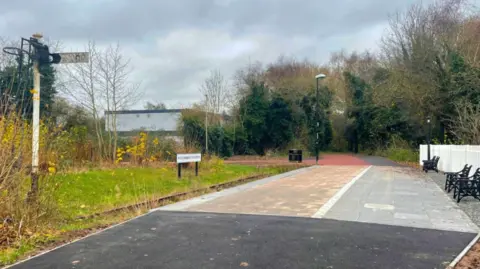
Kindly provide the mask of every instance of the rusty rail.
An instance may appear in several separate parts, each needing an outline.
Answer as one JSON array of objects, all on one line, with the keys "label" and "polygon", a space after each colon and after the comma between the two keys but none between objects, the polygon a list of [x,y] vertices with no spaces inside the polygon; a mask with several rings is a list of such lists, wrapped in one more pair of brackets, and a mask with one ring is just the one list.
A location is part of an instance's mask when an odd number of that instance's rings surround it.
[{"label": "rusty rail", "polygon": [[205,193],[214,191],[218,191],[222,189],[239,185],[259,179],[264,177],[269,174],[257,174],[259,175],[250,176],[227,182],[217,184],[207,187],[193,190],[185,192],[177,193],[172,194],[158,198],[138,203],[120,207],[113,209],[85,216],[78,216],[77,219],[89,219],[97,217],[109,215],[117,213],[124,211],[132,211],[140,207],[144,207],[146,206],[156,204],[154,205],[164,204],[168,202],[180,201],[185,197],[201,193]]}]

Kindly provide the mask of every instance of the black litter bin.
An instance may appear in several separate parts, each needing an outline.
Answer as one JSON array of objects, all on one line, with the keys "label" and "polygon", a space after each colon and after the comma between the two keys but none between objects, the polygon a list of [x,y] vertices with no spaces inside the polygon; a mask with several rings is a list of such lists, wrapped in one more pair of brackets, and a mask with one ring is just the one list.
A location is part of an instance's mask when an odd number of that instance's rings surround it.
[{"label": "black litter bin", "polygon": [[289,162],[297,162],[301,163],[302,161],[302,150],[292,149],[293,150],[289,150],[289,154],[288,159],[289,157]]}]

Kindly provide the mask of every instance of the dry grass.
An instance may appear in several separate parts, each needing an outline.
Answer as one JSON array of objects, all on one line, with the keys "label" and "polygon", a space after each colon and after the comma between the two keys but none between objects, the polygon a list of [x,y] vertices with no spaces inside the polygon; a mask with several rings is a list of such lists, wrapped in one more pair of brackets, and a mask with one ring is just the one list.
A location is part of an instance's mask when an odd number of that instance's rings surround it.
[{"label": "dry grass", "polygon": [[[195,177],[192,167],[185,169],[181,181],[176,178],[176,168],[165,166],[160,168],[152,167],[119,167],[112,169],[96,169],[88,171],[71,173],[60,173],[44,177],[41,186],[45,186],[39,197],[50,197],[50,204],[42,203],[47,205],[49,212],[43,210],[43,215],[39,217],[44,222],[37,222],[34,230],[30,225],[25,225],[20,234],[16,233],[19,226],[16,221],[8,225],[1,226],[4,238],[3,244],[0,248],[0,264],[9,264],[24,256],[75,238],[143,213],[151,208],[185,199],[215,190],[208,187],[225,184],[230,185],[240,184],[236,179],[266,176],[286,171],[291,168],[273,167],[258,168],[254,166],[224,165],[222,160],[214,158],[209,161],[201,162],[199,177]],[[172,196],[168,199],[158,200],[165,196]],[[87,218],[78,218],[81,216],[90,216]],[[114,209],[125,207],[121,210],[114,210]],[[109,214],[101,214],[110,210]]]}]

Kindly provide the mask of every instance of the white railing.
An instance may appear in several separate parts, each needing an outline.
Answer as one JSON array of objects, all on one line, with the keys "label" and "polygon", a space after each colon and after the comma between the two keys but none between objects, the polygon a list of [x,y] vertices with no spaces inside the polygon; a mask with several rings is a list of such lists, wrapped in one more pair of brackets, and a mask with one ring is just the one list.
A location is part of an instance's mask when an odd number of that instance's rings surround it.
[{"label": "white railing", "polygon": [[[434,155],[435,156],[439,156],[440,158],[438,165],[439,170],[447,172],[453,172],[460,171],[464,166],[466,164],[472,165],[471,174],[480,166],[480,146],[474,145],[430,145],[430,154],[432,159]],[[422,164],[422,160],[427,160],[427,145],[420,145],[420,158],[419,163]]]}]

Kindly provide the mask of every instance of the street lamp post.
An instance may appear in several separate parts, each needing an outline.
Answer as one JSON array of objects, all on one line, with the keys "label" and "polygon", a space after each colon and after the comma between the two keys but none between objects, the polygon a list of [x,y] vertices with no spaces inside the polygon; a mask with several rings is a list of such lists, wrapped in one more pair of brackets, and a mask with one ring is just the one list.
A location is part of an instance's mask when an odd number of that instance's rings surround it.
[{"label": "street lamp post", "polygon": [[427,160],[430,161],[431,157],[430,150],[430,146],[431,140],[430,142],[431,136],[431,121],[429,116],[427,119],[428,128],[427,139]]},{"label": "street lamp post", "polygon": [[205,110],[205,155],[208,156],[208,111],[209,109],[208,104],[209,106],[208,97],[206,93],[205,96],[206,103]]},{"label": "street lamp post", "polygon": [[316,106],[315,110],[316,114],[316,138],[315,147],[316,163],[318,166],[319,154],[319,133],[320,123],[319,114],[320,116],[319,110],[320,112],[319,103],[319,82],[320,80],[325,78],[327,76],[324,74],[319,74],[315,76],[316,82]]}]

